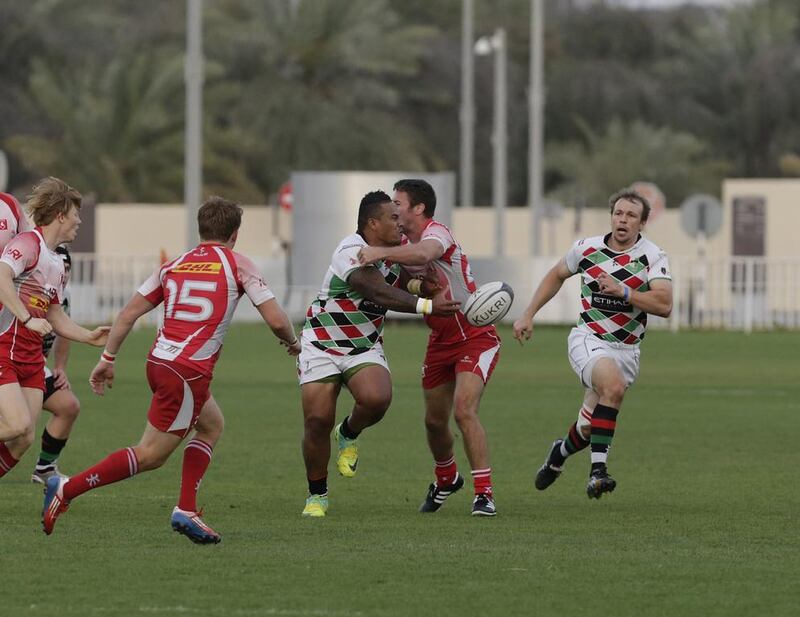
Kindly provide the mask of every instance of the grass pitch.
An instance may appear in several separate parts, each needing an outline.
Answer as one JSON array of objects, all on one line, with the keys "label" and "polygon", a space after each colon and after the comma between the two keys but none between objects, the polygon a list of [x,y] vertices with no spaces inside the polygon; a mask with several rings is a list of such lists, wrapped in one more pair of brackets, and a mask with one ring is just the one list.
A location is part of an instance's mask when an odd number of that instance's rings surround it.
[{"label": "grass pitch", "polygon": [[[329,516],[319,521],[300,518],[306,490],[300,447],[302,424],[294,366],[262,326],[233,325],[212,388],[226,413],[227,425],[200,494],[207,521],[224,536],[219,546],[196,546],[169,529],[169,517],[179,489],[180,450],[165,467],[79,497],[48,538],[40,530],[41,489],[29,483],[36,446],[0,484],[0,559],[3,617],[38,615],[290,616],[567,615],[601,612],[606,615],[796,615],[800,605],[797,449],[794,443],[800,394],[799,333],[649,333],[643,345],[641,376],[624,403],[609,463],[619,488],[612,494],[591,502],[584,493],[589,459],[585,452],[571,459],[559,481],[544,493],[533,489],[532,478],[554,437],[562,436],[576,415],[582,392],[566,360],[566,328],[540,329],[523,349],[502,329],[505,346],[480,410],[490,439],[498,515],[494,520],[470,518],[470,489],[456,495],[434,516],[416,513],[433,474],[424,436],[419,372],[427,331],[413,324],[389,325],[385,344],[395,381],[394,402],[384,421],[363,434],[358,476],[340,479],[331,463]],[[115,388],[103,399],[90,395],[86,381],[97,353],[75,345],[69,369],[73,385],[83,404],[82,415],[60,463],[65,472],[81,470],[116,449],[136,443],[143,428],[149,397],[142,360],[154,334],[148,330],[133,333],[119,358]],[[346,414],[352,399],[343,391],[338,418]],[[460,442],[456,454],[462,473],[469,470]]]}]

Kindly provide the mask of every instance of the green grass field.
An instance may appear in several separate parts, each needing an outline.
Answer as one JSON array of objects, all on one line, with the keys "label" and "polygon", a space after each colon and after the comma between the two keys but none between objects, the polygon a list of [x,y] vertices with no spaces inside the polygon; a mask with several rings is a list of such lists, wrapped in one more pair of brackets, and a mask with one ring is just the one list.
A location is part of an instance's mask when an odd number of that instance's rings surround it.
[{"label": "green grass field", "polygon": [[[87,494],[76,501],[49,538],[40,531],[41,489],[28,482],[36,447],[0,485],[1,616],[36,615],[402,616],[479,615],[796,615],[800,609],[800,547],[797,448],[791,443],[798,426],[800,333],[650,333],[643,346],[642,372],[621,413],[609,466],[619,485],[614,494],[590,502],[584,491],[589,456],[584,452],[570,460],[559,482],[540,494],[531,481],[552,439],[562,435],[577,413],[582,393],[565,357],[567,327],[537,330],[535,341],[521,349],[504,328],[506,345],[480,411],[490,438],[499,515],[493,519],[472,519],[469,489],[455,495],[435,516],[416,513],[433,473],[423,431],[419,369],[427,331],[415,325],[389,325],[385,344],[395,381],[394,403],[383,422],[362,435],[358,477],[346,480],[331,474],[329,517],[317,521],[300,518],[307,487],[299,447],[302,425],[294,365],[263,327],[233,325],[212,388],[226,413],[227,427],[199,496],[208,522],[225,536],[219,546],[196,546],[170,530],[169,515],[176,500],[180,474],[179,452],[164,468]],[[86,382],[97,351],[75,346],[70,374],[83,406],[82,416],[61,461],[63,471],[77,471],[139,438],[149,400],[142,361],[154,333],[146,329],[132,334],[118,361],[117,384],[106,398],[91,397]],[[469,469],[460,442],[456,456],[463,472]],[[346,415],[351,398],[344,392],[339,417]]]}]

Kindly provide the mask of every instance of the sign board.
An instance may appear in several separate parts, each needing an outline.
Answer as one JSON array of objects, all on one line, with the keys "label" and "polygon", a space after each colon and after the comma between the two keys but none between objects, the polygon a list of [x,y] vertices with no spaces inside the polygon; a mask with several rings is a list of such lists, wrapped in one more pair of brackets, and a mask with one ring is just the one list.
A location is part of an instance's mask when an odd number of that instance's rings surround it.
[{"label": "sign board", "polygon": [[733,229],[733,255],[750,256],[765,256],[766,200],[760,196],[743,196],[734,198],[732,211],[733,215],[732,225]]},{"label": "sign board", "polygon": [[681,226],[685,232],[695,239],[700,233],[707,237],[711,237],[721,228],[723,213],[721,204],[715,197],[705,194],[694,194],[689,197],[681,204],[680,213]]}]

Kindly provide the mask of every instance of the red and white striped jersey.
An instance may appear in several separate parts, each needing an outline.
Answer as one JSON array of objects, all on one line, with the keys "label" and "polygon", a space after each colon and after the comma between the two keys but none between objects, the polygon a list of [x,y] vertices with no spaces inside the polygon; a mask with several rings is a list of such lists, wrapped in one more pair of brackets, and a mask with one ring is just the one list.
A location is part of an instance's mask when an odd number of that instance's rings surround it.
[{"label": "red and white striped jersey", "polygon": [[224,337],[240,298],[246,294],[255,307],[275,297],[250,259],[217,243],[201,243],[197,247],[160,267],[142,285],[137,291],[155,306],[164,301],[164,322],[149,353],[151,358],[173,362],[192,368],[206,375],[211,375],[221,349]]},{"label": "red and white striped jersey", "polygon": [[7,193],[0,192],[0,250],[6,246],[10,240],[18,234],[24,231],[31,231],[33,226],[23,214],[20,205],[14,197]]},{"label": "red and white striped jersey", "polygon": [[[421,233],[420,241],[430,239],[438,241],[443,247],[444,253],[432,263],[436,270],[442,287],[446,289],[446,297],[461,302],[462,306],[476,289],[476,284],[472,275],[467,257],[449,229],[443,224],[431,219]],[[494,325],[478,327],[470,325],[462,312],[459,311],[450,316],[425,315],[425,321],[431,329],[430,342],[440,344],[457,343],[487,333],[496,334]]]},{"label": "red and white striped jersey", "polygon": [[[14,276],[14,283],[20,300],[34,318],[46,318],[51,303],[62,304],[65,280],[64,264],[61,256],[48,248],[38,227],[34,230],[21,233],[10,240],[3,250],[0,260],[12,269]],[[41,337],[36,333],[24,327],[9,309],[3,306],[0,312],[0,354],[18,363],[38,363],[44,360]]]}]

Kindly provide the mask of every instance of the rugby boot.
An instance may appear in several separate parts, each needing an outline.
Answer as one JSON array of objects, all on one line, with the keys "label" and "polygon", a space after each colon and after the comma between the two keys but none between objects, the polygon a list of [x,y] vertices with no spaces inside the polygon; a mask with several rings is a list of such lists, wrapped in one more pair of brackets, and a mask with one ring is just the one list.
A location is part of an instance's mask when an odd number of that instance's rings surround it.
[{"label": "rugby boot", "polygon": [[326,516],[328,505],[328,496],[327,495],[309,495],[306,501],[305,506],[302,512],[302,517],[322,517]]},{"label": "rugby boot", "polygon": [[535,478],[535,487],[539,490],[545,490],[558,479],[563,470],[563,461],[561,466],[555,465],[553,462],[560,453],[560,449],[564,439],[558,439],[553,442],[544,463],[537,472]]},{"label": "rugby boot", "polygon": [[591,472],[587,486],[587,494],[590,499],[593,498],[599,499],[603,493],[609,492],[613,492],[616,487],[616,482],[608,473],[606,466],[604,465],[595,469]]},{"label": "rugby boot", "polygon": [[420,512],[436,512],[443,504],[448,497],[459,490],[464,486],[464,478],[459,473],[452,484],[443,487],[439,487],[434,483],[430,484],[426,497],[419,509]]},{"label": "rugby boot", "polygon": [[338,446],[337,469],[341,475],[348,478],[352,477],[356,474],[358,462],[358,452],[357,439],[348,439],[341,434],[341,423],[335,427],[334,431],[337,441]]},{"label": "rugby boot", "polygon": [[64,498],[63,491],[63,487],[67,483],[68,479],[58,476],[53,476],[47,480],[45,486],[42,517],[43,532],[49,536],[53,531],[57,518],[69,508],[69,502]]},{"label": "rugby boot", "polygon": [[176,506],[173,510],[171,517],[171,526],[177,532],[187,537],[193,542],[197,544],[216,544],[221,542],[221,536],[204,522],[201,517],[203,511],[197,512],[185,511]]},{"label": "rugby boot", "polygon": [[472,507],[472,516],[476,516],[491,517],[497,514],[495,505],[492,494],[483,493],[475,496]]}]

